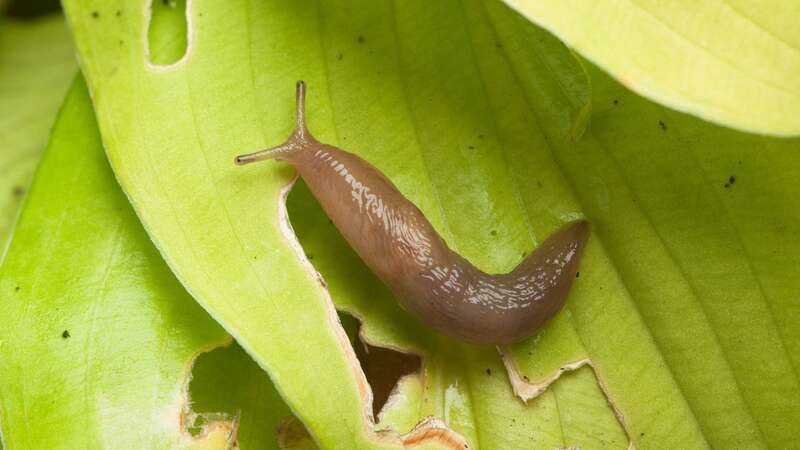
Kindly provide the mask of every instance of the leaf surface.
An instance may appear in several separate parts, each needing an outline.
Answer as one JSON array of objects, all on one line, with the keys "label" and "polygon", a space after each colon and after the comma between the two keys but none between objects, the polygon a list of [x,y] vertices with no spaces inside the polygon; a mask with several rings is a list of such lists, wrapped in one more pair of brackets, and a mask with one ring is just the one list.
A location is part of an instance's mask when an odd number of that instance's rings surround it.
[{"label": "leaf surface", "polygon": [[510,5],[538,24],[550,30],[567,44],[610,73],[633,91],[670,107],[696,115],[707,120],[743,130],[774,135],[799,135],[800,130],[800,60],[800,5],[776,0],[738,0],[703,2],[688,1],[664,2],[653,0],[575,0],[552,2],[528,0],[504,0]]}]

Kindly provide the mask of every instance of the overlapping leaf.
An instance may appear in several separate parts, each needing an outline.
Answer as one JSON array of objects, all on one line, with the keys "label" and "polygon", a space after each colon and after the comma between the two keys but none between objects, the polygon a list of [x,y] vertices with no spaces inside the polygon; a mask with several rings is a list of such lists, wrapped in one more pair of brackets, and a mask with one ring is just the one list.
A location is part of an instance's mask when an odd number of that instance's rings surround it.
[{"label": "overlapping leaf", "polygon": [[0,233],[0,248],[4,248],[23,198],[30,182],[38,158],[46,143],[48,132],[58,107],[77,68],[74,57],[74,51],[66,25],[59,15],[26,23],[0,18],[0,150]]},{"label": "overlapping leaf", "polygon": [[85,85],[78,79],[64,105],[0,273],[0,319],[5,324],[0,331],[2,378],[0,393],[4,441],[7,449],[131,447],[174,448],[194,446],[201,448],[225,448],[230,426],[215,429],[195,442],[183,428],[189,408],[185,385],[194,355],[228,340],[228,335],[197,306],[170,273],[149,241],[115,182],[104,155]]},{"label": "overlapping leaf", "polygon": [[800,20],[800,5],[774,0],[738,0],[707,2],[682,1],[664,2],[653,0],[575,0],[552,2],[525,0],[504,0],[509,4],[605,69],[635,92],[672,107],[727,126],[760,133],[797,136],[800,132],[800,77],[795,76],[800,68],[800,28],[794,25]]}]

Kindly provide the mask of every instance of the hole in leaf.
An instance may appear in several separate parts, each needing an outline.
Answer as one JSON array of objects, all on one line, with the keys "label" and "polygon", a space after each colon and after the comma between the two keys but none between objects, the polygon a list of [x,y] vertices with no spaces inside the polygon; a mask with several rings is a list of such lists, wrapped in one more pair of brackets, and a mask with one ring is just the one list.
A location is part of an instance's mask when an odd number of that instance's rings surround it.
[{"label": "hole in leaf", "polygon": [[277,429],[282,420],[291,413],[276,390],[269,377],[236,342],[224,347],[220,347],[198,356],[192,369],[192,376],[189,386],[189,394],[191,401],[191,408],[186,417],[186,427],[193,436],[199,436],[211,423],[223,421],[235,421],[239,448],[257,448],[265,442],[275,442]]},{"label": "hole in leaf", "polygon": [[278,448],[282,450],[297,449],[313,449],[317,448],[314,444],[313,439],[301,421],[294,416],[287,416],[280,424],[277,431],[277,442]]},{"label": "hole in leaf", "polygon": [[175,63],[181,59],[187,51],[188,35],[186,0],[151,0],[151,15],[148,30],[148,39],[149,59],[152,64],[159,65],[167,65]]},{"label": "hole in leaf", "polygon": [[11,17],[23,19],[31,19],[43,16],[60,10],[60,2],[57,0],[40,0],[36,1],[26,0],[14,0],[6,3],[6,9],[5,14],[7,17]]},{"label": "hole in leaf", "polygon": [[421,359],[418,355],[408,354],[385,348],[373,346],[361,340],[359,335],[361,324],[358,320],[346,313],[339,312],[339,317],[353,345],[354,350],[373,392],[373,410],[376,415],[383,407],[400,379],[405,376],[419,371],[421,367]]}]

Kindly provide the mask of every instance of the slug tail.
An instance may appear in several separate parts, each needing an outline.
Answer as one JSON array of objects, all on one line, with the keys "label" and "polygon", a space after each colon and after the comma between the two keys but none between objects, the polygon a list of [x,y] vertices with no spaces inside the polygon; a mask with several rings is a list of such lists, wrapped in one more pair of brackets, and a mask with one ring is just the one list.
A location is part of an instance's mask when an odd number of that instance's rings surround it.
[{"label": "slug tail", "polygon": [[[520,310],[499,329],[494,331],[486,342],[505,344],[513,343],[537,333],[566,303],[570,289],[577,277],[579,263],[589,238],[589,225],[587,221],[581,220],[566,224],[553,233],[511,272],[505,275],[505,282],[518,288],[526,294],[519,298],[524,298],[525,309]],[[529,301],[533,292],[535,301]]]},{"label": "slug tail", "polygon": [[565,224],[551,235],[537,247],[535,251],[524,260],[513,270],[512,274],[528,273],[536,267],[548,266],[561,269],[562,277],[570,281],[575,278],[580,260],[588,240],[590,229],[589,222],[583,219]]},{"label": "slug tail", "polygon": [[[556,231],[537,247],[535,251],[519,264],[509,275],[513,280],[528,280],[543,290],[544,295],[538,305],[540,317],[544,319],[542,324],[556,313],[566,301],[571,286],[579,275],[579,265],[589,237],[590,228],[588,222],[584,220],[578,220],[564,225]],[[546,280],[544,286],[540,284],[541,280]]]},{"label": "slug tail", "polygon": [[242,165],[264,160],[273,159],[283,159],[305,148],[308,143],[314,141],[307,128],[305,118],[305,84],[302,80],[297,82],[296,87],[296,126],[291,136],[283,144],[253,153],[237,156],[234,162],[238,165]]}]

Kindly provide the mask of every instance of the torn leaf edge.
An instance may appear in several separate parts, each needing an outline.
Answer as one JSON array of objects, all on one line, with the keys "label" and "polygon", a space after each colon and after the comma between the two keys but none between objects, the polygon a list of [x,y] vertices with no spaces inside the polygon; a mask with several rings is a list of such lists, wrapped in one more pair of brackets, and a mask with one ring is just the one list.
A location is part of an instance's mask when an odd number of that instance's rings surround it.
[{"label": "torn leaf edge", "polygon": [[599,375],[590,358],[585,358],[561,365],[554,373],[537,383],[526,380],[517,366],[510,349],[498,346],[497,348],[507,372],[509,381],[515,394],[525,404],[543,393],[565,373],[577,370],[584,366],[591,367],[594,377],[606,400],[629,441],[628,450],[636,449],[634,438],[623,413],[612,399],[607,387]]}]

